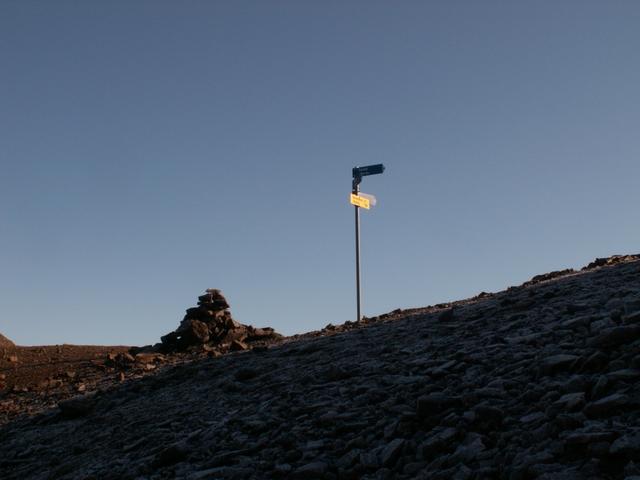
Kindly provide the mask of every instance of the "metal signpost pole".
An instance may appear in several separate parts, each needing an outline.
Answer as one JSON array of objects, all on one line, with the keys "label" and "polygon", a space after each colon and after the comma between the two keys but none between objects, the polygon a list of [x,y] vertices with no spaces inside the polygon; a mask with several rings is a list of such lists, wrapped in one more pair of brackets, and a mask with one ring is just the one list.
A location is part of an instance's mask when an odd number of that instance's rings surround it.
[{"label": "metal signpost pole", "polygon": [[[361,299],[360,276],[360,218],[359,211],[360,207],[354,204],[355,214],[355,231],[356,253],[356,284],[357,306],[357,322],[360,322],[361,318]],[[353,192],[356,196],[359,192],[359,186],[360,178],[359,176],[353,179]]]},{"label": "metal signpost pole", "polygon": [[363,167],[353,167],[352,174],[353,179],[352,186],[351,202],[354,206],[355,210],[355,230],[356,252],[356,284],[357,306],[357,322],[360,322],[362,318],[361,309],[361,292],[360,269],[360,207],[367,209],[375,205],[376,200],[374,196],[366,194],[360,194],[359,186],[363,176],[382,174],[385,168],[383,164],[376,164]]}]

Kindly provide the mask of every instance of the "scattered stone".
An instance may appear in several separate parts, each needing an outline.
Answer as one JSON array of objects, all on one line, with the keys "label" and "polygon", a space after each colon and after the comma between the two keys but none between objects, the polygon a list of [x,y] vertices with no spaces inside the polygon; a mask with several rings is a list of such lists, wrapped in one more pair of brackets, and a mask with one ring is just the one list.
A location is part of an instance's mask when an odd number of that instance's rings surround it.
[{"label": "scattered stone", "polygon": [[618,370],[611,372],[607,374],[607,378],[612,381],[635,382],[640,376],[640,369],[631,368],[627,369]]},{"label": "scattered stone", "polygon": [[478,457],[486,448],[481,436],[476,433],[468,433],[462,444],[458,446],[452,456],[451,463],[469,463]]},{"label": "scattered stone", "polygon": [[584,409],[584,414],[590,417],[596,417],[610,415],[617,413],[621,409],[626,407],[630,402],[630,397],[624,394],[616,393],[613,394],[594,402],[587,404]]},{"label": "scattered stone", "polygon": [[588,342],[590,346],[598,348],[613,348],[630,343],[640,338],[640,326],[636,325],[631,325],[629,326],[623,326],[615,327],[603,330],[599,335]]},{"label": "scattered stone", "polygon": [[622,317],[623,322],[629,324],[633,324],[640,323],[640,310],[637,310]]},{"label": "scattered stone", "polygon": [[575,269],[565,269],[563,270],[550,272],[550,273],[538,275],[535,276],[530,280],[522,284],[522,287],[526,287],[534,285],[550,280],[560,277],[563,277],[575,273]]},{"label": "scattered stone", "polygon": [[531,423],[535,423],[540,421],[546,418],[545,414],[541,412],[533,412],[533,413],[523,416],[520,418],[520,422],[527,424]]},{"label": "scattered stone", "polygon": [[582,408],[585,404],[585,392],[579,392],[577,393],[569,393],[564,395],[554,402],[553,406],[559,407],[563,410],[569,412],[577,410]]},{"label": "scattered stone", "polygon": [[558,354],[549,357],[544,360],[542,364],[542,373],[548,375],[552,374],[569,369],[579,357],[575,355],[562,354]]},{"label": "scattered stone", "polygon": [[610,382],[607,375],[601,375],[597,380],[591,391],[591,400],[597,400],[605,396],[607,392],[608,388]]},{"label": "scattered stone", "polygon": [[563,437],[567,445],[584,445],[607,442],[614,440],[618,435],[617,433],[610,431],[598,431],[594,432],[584,431],[572,432]]},{"label": "scattered stone", "polygon": [[187,458],[188,452],[184,445],[180,444],[173,444],[159,452],[155,458],[153,462],[153,466],[157,468],[160,467],[164,467],[178,463],[183,461]]},{"label": "scattered stone", "polygon": [[596,351],[587,358],[583,364],[581,369],[582,371],[593,372],[601,371],[608,365],[609,359],[607,355],[600,351]]},{"label": "scattered stone", "polygon": [[229,350],[232,351],[241,351],[248,350],[250,347],[245,343],[239,340],[233,340],[230,345]]},{"label": "scattered stone", "polygon": [[324,474],[328,471],[328,465],[324,462],[313,462],[304,465],[300,467],[293,472],[293,478],[300,479],[320,479],[324,478]]},{"label": "scattered stone", "polygon": [[417,399],[417,415],[420,417],[425,417],[438,414],[447,409],[461,404],[460,398],[440,393],[434,393],[428,395],[422,396]]},{"label": "scattered stone", "polygon": [[386,445],[381,454],[381,464],[385,467],[393,467],[401,453],[405,443],[405,439],[396,438]]},{"label": "scattered stone", "polygon": [[622,263],[636,261],[640,256],[640,255],[614,255],[610,257],[598,258],[586,266],[581,270],[591,270],[599,267],[616,265]]},{"label": "scattered stone", "polygon": [[611,444],[609,451],[610,455],[623,455],[628,458],[639,459],[640,457],[640,433],[635,433],[637,434],[624,435]]},{"label": "scattered stone", "polygon": [[424,458],[429,458],[433,455],[449,446],[456,439],[458,432],[456,428],[451,427],[447,427],[436,432],[427,437],[418,447],[418,450]]}]

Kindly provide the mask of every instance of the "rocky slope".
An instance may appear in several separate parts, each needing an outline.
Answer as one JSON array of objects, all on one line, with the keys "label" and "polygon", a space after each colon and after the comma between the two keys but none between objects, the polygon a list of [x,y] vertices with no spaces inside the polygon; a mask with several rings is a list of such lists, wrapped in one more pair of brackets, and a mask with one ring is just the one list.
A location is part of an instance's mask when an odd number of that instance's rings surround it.
[{"label": "rocky slope", "polygon": [[10,348],[15,346],[15,344],[10,340],[6,337],[4,335],[0,334],[0,348]]},{"label": "rocky slope", "polygon": [[143,347],[75,345],[58,345],[23,347],[15,345],[7,340],[3,349],[0,343],[0,425],[25,415],[31,415],[56,407],[58,403],[79,394],[90,394],[98,390],[105,390],[116,384],[152,375],[171,367],[209,357],[216,357],[229,352],[263,348],[280,342],[284,338],[270,328],[257,328],[237,322],[233,319],[227,301],[219,289],[208,289],[204,295],[199,296],[198,305],[187,309],[186,314],[175,331],[163,336],[160,343]]},{"label": "rocky slope", "polygon": [[452,304],[395,312],[357,324],[334,326],[266,348],[238,352],[181,365],[113,388],[62,402],[59,407],[38,416],[15,421],[0,427],[0,478],[137,479],[223,479],[227,478],[366,479],[637,479],[640,474],[640,368],[640,262],[637,256],[598,260],[582,272],[564,271],[537,277],[522,286]]}]

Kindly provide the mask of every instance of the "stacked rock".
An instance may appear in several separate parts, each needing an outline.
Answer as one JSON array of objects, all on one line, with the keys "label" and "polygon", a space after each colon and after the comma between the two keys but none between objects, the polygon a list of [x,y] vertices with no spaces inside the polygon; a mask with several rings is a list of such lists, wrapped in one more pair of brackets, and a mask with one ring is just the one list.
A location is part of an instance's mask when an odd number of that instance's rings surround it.
[{"label": "stacked rock", "polygon": [[245,350],[250,348],[249,344],[261,341],[275,340],[282,337],[271,328],[256,328],[238,323],[232,318],[227,301],[219,289],[206,289],[205,294],[198,297],[198,306],[187,309],[186,314],[179,326],[175,331],[161,337],[162,345],[162,350],[168,352],[194,350],[209,347],[215,347],[219,351],[232,350]]}]

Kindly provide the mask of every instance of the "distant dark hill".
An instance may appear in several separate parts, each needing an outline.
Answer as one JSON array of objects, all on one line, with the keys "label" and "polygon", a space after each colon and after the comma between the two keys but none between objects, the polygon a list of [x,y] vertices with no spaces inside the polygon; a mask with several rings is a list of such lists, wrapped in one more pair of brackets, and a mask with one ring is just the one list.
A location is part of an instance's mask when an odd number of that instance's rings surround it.
[{"label": "distant dark hill", "polygon": [[14,347],[15,345],[13,342],[6,337],[4,335],[0,334],[0,348],[7,348]]},{"label": "distant dark hill", "polygon": [[[399,310],[357,323],[333,326],[260,348],[203,358],[141,378],[130,377],[121,383],[112,372],[113,387],[68,400],[40,415],[11,421],[0,427],[0,479],[50,479],[205,479],[441,480],[640,480],[640,257],[620,256],[597,260],[581,271],[552,272],[501,292],[481,294],[472,299],[411,310]],[[5,405],[30,392],[0,394],[0,409]]]}]

